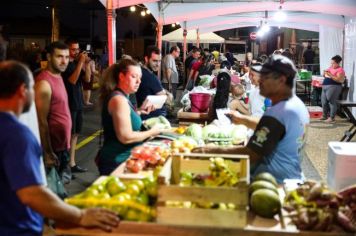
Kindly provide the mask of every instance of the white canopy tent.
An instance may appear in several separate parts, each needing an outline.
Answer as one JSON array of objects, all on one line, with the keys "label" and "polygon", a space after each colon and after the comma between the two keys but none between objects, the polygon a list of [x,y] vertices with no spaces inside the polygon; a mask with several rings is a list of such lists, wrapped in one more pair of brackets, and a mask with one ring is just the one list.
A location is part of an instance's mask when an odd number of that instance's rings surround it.
[{"label": "white canopy tent", "polygon": [[[110,42],[115,42],[114,38],[116,33],[112,23],[113,18],[111,15],[113,9],[138,4],[145,4],[157,21],[157,42],[159,46],[161,45],[163,24],[164,25],[180,22],[185,30],[196,30],[201,34],[222,30],[250,26],[258,26],[261,21],[265,21],[271,26],[278,26],[320,32],[321,69],[325,69],[329,65],[330,55],[334,55],[339,54],[344,56],[344,63],[350,71],[346,71],[348,78],[354,78],[355,70],[354,71],[355,58],[351,56],[356,54],[356,49],[354,48],[356,44],[355,24],[356,20],[356,0],[285,0],[283,1],[271,0],[173,0],[99,0],[108,10],[108,38]],[[273,16],[278,10],[280,6],[287,15],[287,19],[281,23],[274,20]],[[110,43],[109,44],[109,61],[114,62],[114,53],[112,48],[110,55]],[[354,88],[351,88],[352,92],[356,87],[356,83],[353,82]],[[266,19],[266,12],[269,14]]]},{"label": "white canopy tent", "polygon": [[[199,34],[199,39],[200,43],[224,43],[225,39],[216,34],[212,32],[209,32],[205,33]],[[162,37],[163,42],[164,41],[173,42],[183,42],[184,39],[183,34],[183,30],[184,29],[180,28],[167,34]],[[188,30],[187,32],[186,39],[187,43],[195,43],[197,40],[197,35],[196,30]]]}]

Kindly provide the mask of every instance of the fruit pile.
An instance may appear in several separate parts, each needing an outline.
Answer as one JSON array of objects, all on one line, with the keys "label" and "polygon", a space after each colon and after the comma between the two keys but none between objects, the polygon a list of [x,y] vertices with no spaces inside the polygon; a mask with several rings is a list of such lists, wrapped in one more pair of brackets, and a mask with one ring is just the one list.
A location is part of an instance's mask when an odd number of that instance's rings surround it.
[{"label": "fruit pile", "polygon": [[171,149],[173,153],[190,153],[190,151],[194,148],[198,146],[198,144],[193,138],[184,136],[171,142]]},{"label": "fruit pile", "polygon": [[125,183],[121,182],[119,178],[111,176],[105,179],[99,184],[94,184],[89,187],[83,192],[65,200],[69,204],[82,208],[95,207],[100,207],[109,209],[114,211],[119,215],[121,219],[133,221],[150,221],[154,219],[156,214],[155,209],[152,207],[155,203],[157,196],[157,183],[155,179],[151,178],[140,180],[135,180]]},{"label": "fruit pile", "polygon": [[166,161],[168,157],[170,152],[168,148],[162,148],[158,146],[155,147],[151,146],[138,146],[134,148],[133,148],[131,152],[131,156],[129,158],[126,162],[126,171],[134,173],[137,173],[143,170],[152,169],[156,168],[158,166],[162,166]]},{"label": "fruit pile", "polygon": [[237,174],[232,171],[229,166],[230,161],[225,160],[219,156],[215,158],[209,158],[210,162],[209,169],[210,173],[206,175],[196,174],[184,172],[181,175],[180,186],[201,186],[216,187],[221,186],[232,187],[236,186],[239,180]]},{"label": "fruit pile", "polygon": [[[219,157],[214,158],[210,158],[210,164],[209,169],[210,173],[205,175],[201,174],[197,174],[188,172],[182,172],[181,175],[179,186],[187,187],[191,186],[210,187],[236,187],[239,180],[237,174],[232,171],[229,166],[230,161],[225,160]],[[235,204],[231,203],[216,203],[204,201],[197,202],[185,201],[166,201],[166,207],[187,208],[201,208],[210,209],[231,210],[235,210],[236,208]]]},{"label": "fruit pile", "polygon": [[254,181],[250,184],[249,188],[250,200],[250,206],[253,212],[262,217],[269,218],[273,218],[275,214],[279,213],[281,209],[281,203],[278,192],[277,187],[277,183],[274,177],[270,173],[264,172],[266,173],[261,173],[257,175],[254,179]]},{"label": "fruit pile", "polygon": [[356,232],[355,217],[355,209],[351,206],[355,206],[356,192],[356,187],[354,186],[341,192],[339,194],[330,190],[325,184],[312,181],[306,181],[296,189],[287,194],[285,199],[284,208],[288,211],[293,223],[301,230],[337,232]]}]

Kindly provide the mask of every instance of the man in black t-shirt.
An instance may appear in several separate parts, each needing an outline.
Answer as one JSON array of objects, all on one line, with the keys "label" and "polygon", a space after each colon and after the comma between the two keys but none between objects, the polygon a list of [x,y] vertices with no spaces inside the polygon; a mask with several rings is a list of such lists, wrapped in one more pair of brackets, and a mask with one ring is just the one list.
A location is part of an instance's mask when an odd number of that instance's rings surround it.
[{"label": "man in black t-shirt", "polygon": [[75,149],[80,132],[81,132],[83,120],[83,116],[82,112],[83,108],[82,80],[88,82],[90,81],[91,71],[89,68],[84,71],[83,70],[84,67],[90,63],[85,63],[90,60],[85,51],[80,53],[79,45],[78,41],[70,39],[70,40],[65,41],[69,48],[69,57],[70,55],[69,63],[65,72],[62,73],[62,75],[67,92],[68,96],[68,101],[71,114],[72,124],[72,129],[70,157],[70,166],[72,172],[85,172],[88,170],[81,167],[76,164],[75,159]]},{"label": "man in black t-shirt", "polygon": [[186,59],[184,63],[185,65],[185,78],[184,87],[185,89],[186,85],[189,75],[191,69],[194,62],[198,60],[201,55],[199,48],[195,47],[191,50],[191,51],[187,58]]},{"label": "man in black t-shirt", "polygon": [[308,44],[307,49],[303,54],[304,65],[305,63],[306,65],[306,67],[308,71],[312,71],[314,66],[310,65],[314,63],[314,58],[315,54],[313,50],[312,49],[311,45],[309,45]]},{"label": "man in black t-shirt", "polygon": [[[144,55],[145,63],[142,67],[142,74],[141,83],[137,92],[136,93],[137,107],[141,107],[141,106],[146,99],[148,95],[166,95],[167,93],[163,88],[161,83],[158,79],[155,73],[157,73],[160,68],[161,58],[161,54],[159,49],[155,46],[148,46],[146,50]],[[153,117],[156,117],[161,115],[166,116],[166,110],[164,107],[154,111],[147,115],[140,115],[143,120]]]}]

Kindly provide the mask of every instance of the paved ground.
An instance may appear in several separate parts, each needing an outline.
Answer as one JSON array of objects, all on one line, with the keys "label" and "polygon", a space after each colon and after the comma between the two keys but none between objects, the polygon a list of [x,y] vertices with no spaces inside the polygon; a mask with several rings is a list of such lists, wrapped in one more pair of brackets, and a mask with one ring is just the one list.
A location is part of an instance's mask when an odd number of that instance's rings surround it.
[{"label": "paved ground", "polygon": [[[303,160],[302,167],[306,177],[311,179],[322,180],[326,180],[327,166],[327,145],[329,141],[339,141],[345,130],[349,128],[352,125],[345,119],[338,118],[336,124],[329,124],[316,120],[312,120],[307,135],[306,154]],[[86,110],[84,113],[84,121],[83,132],[79,138],[79,144],[83,141],[86,142],[91,139],[87,144],[78,149],[77,154],[77,164],[78,164],[89,169],[89,171],[85,173],[76,173],[76,179],[69,184],[65,186],[67,189],[70,195],[83,191],[87,187],[99,176],[94,160],[99,144],[99,139],[97,135],[93,140],[93,135],[101,128],[100,121],[100,108],[97,101],[94,108],[90,110]],[[356,137],[355,136],[353,141],[355,141]]]}]

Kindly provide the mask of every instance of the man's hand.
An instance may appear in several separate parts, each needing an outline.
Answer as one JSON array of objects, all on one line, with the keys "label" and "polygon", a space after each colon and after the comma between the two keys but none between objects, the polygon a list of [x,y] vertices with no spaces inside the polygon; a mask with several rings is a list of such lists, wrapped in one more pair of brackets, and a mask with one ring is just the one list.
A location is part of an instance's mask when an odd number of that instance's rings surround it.
[{"label": "man's hand", "polygon": [[59,160],[55,153],[51,152],[49,153],[44,153],[44,162],[46,167],[49,168],[57,166],[59,166]]},{"label": "man's hand", "polygon": [[105,209],[97,208],[88,208],[90,209],[86,209],[82,210],[82,215],[78,225],[80,225],[84,227],[98,227],[104,230],[109,232],[111,231],[113,227],[117,227],[119,223],[119,219],[115,213],[111,211]]},{"label": "man's hand", "polygon": [[240,112],[232,110],[233,111],[231,111],[228,113],[227,114],[231,119],[234,124],[242,124],[244,119],[245,119],[245,116],[240,113]]},{"label": "man's hand", "polygon": [[83,52],[79,54],[79,62],[84,64],[85,63],[87,62],[88,58],[88,56],[86,52]]}]

